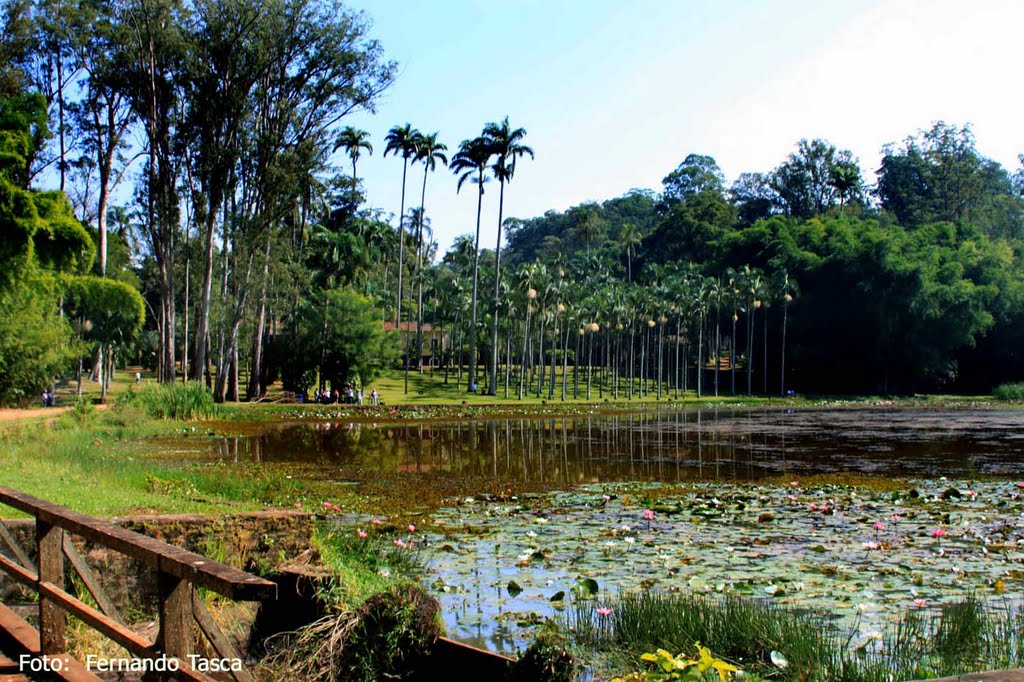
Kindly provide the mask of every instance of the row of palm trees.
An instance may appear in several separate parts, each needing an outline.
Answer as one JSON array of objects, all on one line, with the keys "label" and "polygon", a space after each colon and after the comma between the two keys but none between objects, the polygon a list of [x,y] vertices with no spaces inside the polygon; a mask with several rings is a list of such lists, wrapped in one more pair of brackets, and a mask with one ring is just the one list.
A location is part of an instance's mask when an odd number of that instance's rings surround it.
[{"label": "row of palm trees", "polygon": [[[708,276],[691,267],[674,264],[650,269],[644,282],[627,282],[616,276],[599,259],[582,257],[569,264],[559,258],[522,264],[513,273],[502,277],[499,307],[504,344],[503,363],[506,396],[555,399],[560,375],[560,397],[592,397],[595,385],[598,397],[631,398],[697,389],[697,394],[724,394],[723,371],[729,376],[731,394],[737,394],[744,374],[747,394],[754,393],[754,366],[761,365],[761,392],[768,393],[769,337],[779,344],[779,392],[785,393],[785,330],[793,286],[783,271],[768,275],[754,268],[729,269],[718,276]],[[459,240],[442,265],[435,269],[431,287],[436,304],[434,319],[446,329],[460,385],[463,361],[477,340],[463,313],[468,303],[469,253]],[[769,331],[769,309],[779,311],[771,316],[779,324],[774,335]],[[499,381],[503,373],[491,368],[492,380]],[[695,386],[687,386],[690,374],[694,374]]]},{"label": "row of palm trees", "polygon": [[[462,142],[451,160],[450,168],[458,176],[457,191],[469,180],[478,186],[476,230],[473,251],[471,310],[471,329],[477,330],[480,239],[480,227],[485,183],[492,178],[497,179],[500,185],[497,238],[494,266],[494,297],[491,312],[492,321],[490,379],[489,391],[493,396],[497,391],[500,278],[500,264],[505,185],[513,180],[518,160],[526,155],[533,159],[534,151],[523,143],[527,132],[522,128],[513,128],[507,117],[501,121],[486,124],[479,136]],[[404,249],[406,185],[409,164],[423,163],[424,169],[420,207],[414,215],[417,285],[417,314],[416,357],[421,365],[423,354],[423,238],[426,220],[425,203],[427,178],[439,164],[448,165],[447,146],[438,141],[438,133],[424,134],[407,124],[393,127],[387,134],[384,155],[393,154],[403,159],[402,185],[400,207],[398,271],[395,322],[396,329],[400,329],[403,295]],[[344,149],[352,161],[354,188],[357,182],[356,164],[363,151],[373,154],[368,133],[348,126],[341,131],[335,149]],[[476,391],[477,344],[473,343],[470,347],[468,391]],[[408,393],[409,359],[410,353],[406,353],[405,374],[405,389]]]}]

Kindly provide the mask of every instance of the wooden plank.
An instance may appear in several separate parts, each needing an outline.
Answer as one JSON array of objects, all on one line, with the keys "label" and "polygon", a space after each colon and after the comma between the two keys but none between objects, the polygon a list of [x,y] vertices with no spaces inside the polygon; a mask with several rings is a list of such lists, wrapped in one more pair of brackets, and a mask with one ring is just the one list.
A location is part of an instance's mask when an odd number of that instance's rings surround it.
[{"label": "wooden plank", "polygon": [[[64,585],[64,560],[63,545],[64,529],[37,518],[37,539],[39,554],[39,580],[57,585]],[[66,650],[66,615],[62,607],[40,592],[40,607],[39,627],[41,642],[41,653],[46,654],[60,654]]]},{"label": "wooden plank", "polygon": [[24,567],[32,571],[36,571],[35,565],[21,546],[12,535],[4,523],[0,522],[0,538],[11,551],[19,563]]},{"label": "wooden plank", "polygon": [[[192,601],[193,616],[200,628],[220,658],[241,660],[241,657],[225,636],[213,618],[199,594],[193,590]],[[253,677],[245,667],[240,671],[229,671],[232,678],[238,682],[253,682]]]},{"label": "wooden plank", "polygon": [[[0,603],[0,633],[5,639],[5,643],[9,643],[21,654],[40,656],[40,633],[11,609]],[[58,653],[64,665],[57,678],[70,682],[101,682],[100,678],[90,672],[79,662]]]},{"label": "wooden plank", "polygon": [[64,609],[119,645],[123,647],[130,653],[138,657],[153,657],[156,652],[153,643],[139,635],[126,626],[112,619],[103,613],[85,604],[58,586],[42,581],[39,585],[40,594],[45,595],[50,599],[61,604]]},{"label": "wooden plank", "polygon": [[136,559],[150,567],[188,581],[235,600],[257,601],[276,595],[274,583],[149,537],[71,510],[10,488],[0,486],[0,502],[7,505],[36,516],[39,521],[58,527]]},{"label": "wooden plank", "polygon": [[69,536],[65,535],[63,545],[63,552],[88,590],[99,606],[103,613],[115,620],[122,620],[116,607],[107,595],[84,558],[74,545]]},{"label": "wooden plank", "polygon": [[6,557],[0,555],[0,570],[6,573],[17,581],[27,586],[34,588],[38,580],[38,574],[27,569],[17,564]]}]

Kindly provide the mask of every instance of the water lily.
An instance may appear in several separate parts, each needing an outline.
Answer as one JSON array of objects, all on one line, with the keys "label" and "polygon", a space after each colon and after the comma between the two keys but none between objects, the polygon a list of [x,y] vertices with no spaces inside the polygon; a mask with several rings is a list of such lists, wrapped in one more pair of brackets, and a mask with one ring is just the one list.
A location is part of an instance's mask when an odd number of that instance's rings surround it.
[{"label": "water lily", "polygon": [[931,535],[936,538],[940,539],[946,535],[947,531],[942,528],[937,528],[932,530]]},{"label": "water lily", "polygon": [[375,518],[370,522],[374,525],[381,525],[382,523],[381,519]]},{"label": "water lily", "polygon": [[302,503],[298,502],[297,501],[294,505],[294,508],[297,509],[302,509]]},{"label": "water lily", "polygon": [[414,533],[416,532],[416,528],[414,524],[409,524],[408,527],[409,532]]},{"label": "water lily", "polygon": [[917,598],[913,600],[913,604],[918,607],[921,608],[925,607],[928,603],[926,599],[922,598]]},{"label": "water lily", "polygon": [[886,526],[882,521],[876,521],[873,525],[874,530],[876,531],[880,531],[885,530]]},{"label": "water lily", "polygon": [[357,529],[357,534],[359,538],[364,539],[368,537],[368,533],[361,529]]},{"label": "water lily", "polygon": [[863,548],[867,550],[876,550],[880,548],[879,542],[869,541],[862,544]]},{"label": "water lily", "polygon": [[655,512],[651,509],[645,509],[642,514],[643,518],[649,522],[655,518]]},{"label": "water lily", "polygon": [[595,610],[597,614],[602,617],[606,617],[611,615],[613,611],[611,608],[603,607],[599,607]]},{"label": "water lily", "polygon": [[395,539],[394,542],[395,545],[400,548],[404,548],[409,547],[407,543],[401,539]]}]

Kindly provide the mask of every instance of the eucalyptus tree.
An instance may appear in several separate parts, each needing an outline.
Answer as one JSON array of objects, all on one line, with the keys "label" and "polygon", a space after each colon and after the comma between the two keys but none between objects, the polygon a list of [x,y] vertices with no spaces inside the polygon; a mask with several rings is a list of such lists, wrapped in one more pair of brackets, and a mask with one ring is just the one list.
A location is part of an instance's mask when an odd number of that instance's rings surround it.
[{"label": "eucalyptus tree", "polygon": [[356,192],[357,182],[357,161],[361,156],[364,149],[369,156],[373,154],[373,148],[369,138],[369,132],[350,126],[346,126],[341,130],[335,143],[334,150],[343,149],[352,162],[352,190]]},{"label": "eucalyptus tree", "polygon": [[265,6],[260,16],[269,22],[262,30],[276,39],[271,42],[273,64],[253,88],[242,158],[237,165],[237,188],[230,203],[231,262],[233,308],[230,313],[228,342],[223,344],[218,370],[219,392],[224,396],[225,368],[236,362],[238,326],[246,310],[249,295],[255,296],[249,393],[254,396],[262,394],[268,305],[277,290],[295,280],[293,272],[302,270],[296,258],[289,254],[300,244],[310,218],[327,207],[317,199],[339,121],[356,110],[371,109],[382,91],[394,80],[395,64],[384,61],[379,44],[367,38],[367,21],[333,0],[284,0]]},{"label": "eucalyptus tree", "polygon": [[403,291],[404,247],[405,242],[403,221],[405,214],[405,202],[406,180],[409,161],[415,157],[416,151],[416,139],[419,134],[417,130],[412,128],[407,122],[404,126],[395,126],[391,128],[385,139],[386,143],[384,156],[391,154],[403,157],[403,165],[402,184],[398,231],[399,239],[399,251],[396,313],[395,324],[397,330],[400,326]]},{"label": "eucalyptus tree", "polygon": [[458,175],[457,192],[461,190],[464,183],[469,180],[477,185],[477,205],[476,228],[473,248],[470,335],[468,381],[467,390],[474,393],[477,389],[476,379],[477,359],[477,313],[481,215],[485,184],[490,178],[485,174],[493,152],[486,138],[478,137],[462,142],[458,151],[453,155],[450,166],[451,170]]},{"label": "eucalyptus tree", "polygon": [[191,141],[194,147],[188,157],[194,161],[194,173],[202,192],[193,192],[197,217],[202,221],[203,273],[198,314],[196,318],[192,379],[199,380],[207,369],[210,307],[213,282],[214,240],[218,218],[226,208],[225,203],[243,147],[241,138],[250,124],[249,116],[254,89],[274,65],[274,45],[279,38],[273,34],[274,19],[261,2],[253,0],[202,0],[195,2],[187,25],[189,48],[185,51],[183,137]]},{"label": "eucalyptus tree", "polygon": [[125,3],[121,8],[120,20],[125,27],[124,38],[117,43],[118,53],[115,58],[118,67],[117,80],[134,114],[143,123],[146,163],[140,191],[145,203],[144,237],[159,271],[157,327],[159,331],[158,380],[169,383],[175,379],[176,329],[176,268],[175,264],[180,227],[180,204],[177,187],[181,161],[175,133],[180,126],[182,69],[187,49],[181,6],[172,0],[156,0],[152,2]]},{"label": "eucalyptus tree", "polygon": [[[447,149],[446,145],[437,141],[438,132],[425,135],[418,135],[415,140],[416,150],[413,163],[423,163],[424,169],[419,216],[417,227],[417,248],[416,267],[418,275],[422,271],[424,255],[423,250],[423,238],[425,227],[425,197],[427,181],[430,172],[434,171],[438,163],[447,165],[448,159],[444,153]],[[417,295],[417,367],[422,373],[422,361],[423,339],[422,331],[423,317],[423,276],[418,276]],[[406,370],[405,391],[408,392],[408,364]]]},{"label": "eucalyptus tree", "polygon": [[495,159],[491,167],[494,177],[499,181],[499,205],[497,239],[495,254],[495,287],[492,326],[492,339],[491,378],[490,393],[495,396],[497,389],[498,345],[498,320],[501,238],[503,224],[504,192],[505,184],[511,181],[514,175],[518,158],[528,155],[531,159],[535,156],[531,148],[523,143],[527,131],[522,128],[512,128],[507,117],[500,123],[490,122],[484,128],[482,136]]},{"label": "eucalyptus tree", "polygon": [[139,154],[126,158],[126,137],[134,120],[134,116],[124,91],[118,86],[115,60],[118,42],[123,39],[124,26],[115,14],[103,7],[90,17],[92,28],[82,33],[77,44],[77,60],[84,77],[81,81],[81,98],[73,112],[79,134],[82,153],[79,164],[97,174],[96,205],[95,215],[98,233],[98,267],[100,276],[105,276],[107,269],[107,250],[108,214],[111,196],[123,178],[130,164]]}]

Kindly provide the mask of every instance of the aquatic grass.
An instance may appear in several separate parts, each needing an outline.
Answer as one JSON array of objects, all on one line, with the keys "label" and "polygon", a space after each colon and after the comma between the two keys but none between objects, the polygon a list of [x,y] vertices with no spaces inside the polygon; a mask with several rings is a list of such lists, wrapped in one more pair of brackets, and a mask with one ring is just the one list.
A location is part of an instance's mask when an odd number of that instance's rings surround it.
[{"label": "aquatic grass", "polygon": [[190,382],[183,384],[147,384],[129,389],[118,397],[116,405],[120,408],[136,404],[141,406],[150,417],[159,419],[188,420],[209,419],[215,417],[219,411],[212,394],[199,382]]},{"label": "aquatic grass", "polygon": [[1024,614],[1019,605],[986,602],[972,595],[934,610],[914,609],[902,612],[881,632],[859,633],[857,627],[840,631],[827,613],[793,608],[761,599],[694,593],[644,591],[622,595],[607,601],[611,616],[601,616],[593,603],[576,603],[567,611],[564,623],[576,642],[617,668],[640,669],[640,654],[656,650],[683,651],[697,641],[710,645],[716,654],[752,673],[782,680],[833,680],[841,682],[882,682],[895,679],[916,679],[1019,666],[1024,658]]}]

